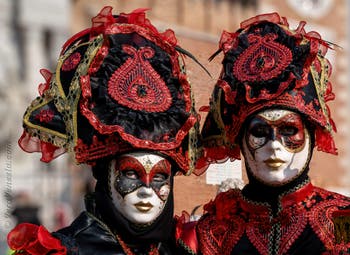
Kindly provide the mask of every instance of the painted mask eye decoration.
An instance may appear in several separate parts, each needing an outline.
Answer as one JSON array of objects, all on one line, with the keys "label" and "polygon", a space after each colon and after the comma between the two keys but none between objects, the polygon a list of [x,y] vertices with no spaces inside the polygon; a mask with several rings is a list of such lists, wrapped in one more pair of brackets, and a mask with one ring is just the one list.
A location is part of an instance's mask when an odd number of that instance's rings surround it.
[{"label": "painted mask eye decoration", "polygon": [[110,168],[109,186],[113,203],[118,211],[127,219],[132,223],[141,224],[148,224],[154,221],[163,211],[168,200],[172,187],[171,185],[172,181],[171,165],[169,161],[159,155],[139,152],[124,154],[117,158],[111,161]]},{"label": "painted mask eye decoration", "polygon": [[161,188],[165,185],[170,186],[171,167],[170,163],[166,159],[162,159],[156,155],[148,155],[140,156],[136,157],[130,154],[122,156],[118,159],[115,165],[115,170],[117,175],[114,183],[114,187],[120,195],[124,196],[130,193],[143,186],[148,188],[152,188],[157,195],[163,200],[167,199],[168,192],[166,192]]},{"label": "painted mask eye decoration", "polygon": [[250,173],[257,179],[265,184],[276,186],[284,185],[298,177],[306,168],[310,159],[311,152],[310,137],[309,131],[305,127],[302,119],[300,115],[292,111],[277,109],[268,109],[253,116],[248,125],[242,144],[242,152]]},{"label": "painted mask eye decoration", "polygon": [[266,111],[255,116],[251,121],[247,131],[248,143],[250,150],[254,151],[259,148],[265,145],[268,141],[272,140],[276,140],[280,142],[288,151],[293,152],[297,152],[301,150],[305,142],[305,128],[302,120],[300,115],[287,111],[281,110],[279,111]]}]

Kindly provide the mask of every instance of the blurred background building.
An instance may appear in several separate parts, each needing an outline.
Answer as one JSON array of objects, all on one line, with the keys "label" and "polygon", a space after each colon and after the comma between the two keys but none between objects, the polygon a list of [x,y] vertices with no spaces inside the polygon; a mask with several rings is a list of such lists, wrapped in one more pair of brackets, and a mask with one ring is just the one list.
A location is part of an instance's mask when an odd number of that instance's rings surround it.
[{"label": "blurred background building", "polygon": [[[292,27],[296,27],[299,20],[307,21],[306,31],[314,29],[320,32],[323,38],[343,47],[328,53],[333,65],[332,83],[337,99],[330,104],[338,131],[335,137],[339,152],[338,157],[316,152],[312,161],[310,175],[316,185],[345,194],[350,196],[350,121],[349,52],[349,20],[350,2],[345,0],[143,0],[113,0],[108,1],[96,0],[0,0],[0,120],[1,133],[0,138],[0,250],[8,232],[16,222],[13,212],[17,207],[16,198],[26,197],[37,210],[38,219],[52,231],[67,224],[83,209],[83,194],[93,189],[94,181],[87,166],[76,166],[74,162],[67,154],[45,165],[39,161],[40,155],[23,153],[18,147],[17,141],[22,132],[21,119],[26,107],[37,94],[37,86],[44,80],[38,72],[42,67],[53,71],[62,45],[73,34],[90,26],[92,17],[105,5],[113,6],[114,12],[128,12],[141,7],[150,8],[147,15],[160,30],[171,28],[175,31],[181,46],[195,55],[198,60],[213,74],[211,79],[193,60],[187,59],[188,74],[193,87],[197,108],[208,104],[209,97],[220,71],[221,54],[210,63],[206,60],[217,50],[219,38],[222,30],[235,31],[241,21],[256,14],[275,11],[287,17]],[[225,166],[214,166],[207,175],[186,177],[179,176],[175,178],[175,213],[179,215],[183,209],[191,212],[193,208],[206,202],[218,192],[220,183],[227,178],[237,178],[246,181],[246,177],[242,175],[240,162],[230,162],[225,165],[226,171],[217,172]],[[203,120],[205,115],[201,113]]]}]

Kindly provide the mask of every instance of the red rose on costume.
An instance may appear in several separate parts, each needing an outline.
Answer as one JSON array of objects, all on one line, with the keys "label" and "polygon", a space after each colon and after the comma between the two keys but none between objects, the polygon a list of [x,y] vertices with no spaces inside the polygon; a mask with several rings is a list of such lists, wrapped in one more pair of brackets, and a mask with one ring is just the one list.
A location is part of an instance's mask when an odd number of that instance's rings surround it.
[{"label": "red rose on costume", "polygon": [[23,254],[38,255],[42,255],[50,253],[56,255],[66,255],[66,247],[62,246],[60,241],[52,236],[45,227],[32,224],[28,223],[22,223],[17,226],[9,233],[7,237],[7,241],[9,246],[12,250],[19,251]]},{"label": "red rose on costume", "polygon": [[217,219],[220,220],[228,220],[237,213],[237,203],[235,199],[233,199],[232,195],[233,195],[232,191],[228,191],[230,192],[224,192],[219,194],[215,200],[216,211]]}]

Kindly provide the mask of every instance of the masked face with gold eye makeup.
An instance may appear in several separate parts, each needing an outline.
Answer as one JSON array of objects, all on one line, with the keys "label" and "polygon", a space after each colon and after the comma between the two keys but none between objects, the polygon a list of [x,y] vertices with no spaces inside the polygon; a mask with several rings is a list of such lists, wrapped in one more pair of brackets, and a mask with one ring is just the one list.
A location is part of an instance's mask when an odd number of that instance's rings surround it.
[{"label": "masked face with gold eye makeup", "polygon": [[171,188],[171,165],[168,160],[158,155],[139,152],[122,155],[110,162],[110,179],[109,186],[112,196],[113,203],[119,212],[127,219],[131,222],[137,224],[148,224],[153,222],[162,212],[166,204]]},{"label": "masked face with gold eye makeup", "polygon": [[269,185],[278,186],[283,185],[294,179],[302,173],[309,161],[310,153],[310,138],[308,130],[305,127],[302,119],[300,115],[292,111],[277,109],[270,109],[259,113],[252,117],[247,126],[243,140],[242,148],[242,152],[247,165],[252,174],[260,181]]}]

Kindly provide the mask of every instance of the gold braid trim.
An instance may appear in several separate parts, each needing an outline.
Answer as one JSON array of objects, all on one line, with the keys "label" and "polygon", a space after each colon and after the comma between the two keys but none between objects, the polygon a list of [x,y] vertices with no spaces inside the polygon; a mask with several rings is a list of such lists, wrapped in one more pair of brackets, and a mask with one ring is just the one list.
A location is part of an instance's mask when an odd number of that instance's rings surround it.
[{"label": "gold braid trim", "polygon": [[78,105],[81,93],[80,82],[80,77],[86,75],[88,72],[89,67],[93,59],[103,43],[103,37],[104,36],[100,35],[90,42],[81,44],[77,46],[80,47],[88,44],[89,46],[84,55],[83,59],[80,63],[75,72],[73,78],[69,87],[69,92],[65,96],[60,79],[60,70],[63,63],[65,59],[71,55],[72,51],[76,50],[76,47],[75,47],[70,50],[60,58],[57,66],[55,79],[56,78],[55,86],[53,87],[53,91],[55,95],[60,95],[55,101],[56,108],[63,114],[66,127],[67,139],[67,144],[68,150],[72,151],[77,143],[78,138],[77,127],[77,119]]}]

